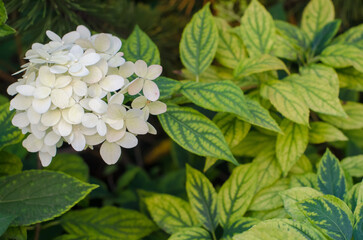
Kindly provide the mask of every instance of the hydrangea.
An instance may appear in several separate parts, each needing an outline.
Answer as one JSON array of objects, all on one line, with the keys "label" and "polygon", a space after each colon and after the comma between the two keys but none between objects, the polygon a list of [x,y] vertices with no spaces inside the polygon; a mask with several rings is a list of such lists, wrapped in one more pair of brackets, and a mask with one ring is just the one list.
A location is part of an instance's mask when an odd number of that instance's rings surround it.
[{"label": "hydrangea", "polygon": [[[124,59],[121,50],[122,43],[120,39],[110,34],[101,33],[93,35],[85,26],[78,26],[76,30],[66,34],[62,38],[50,30],[45,33],[51,41],[46,44],[35,43],[30,50],[26,51],[25,57],[29,62],[22,66],[22,70],[18,72],[25,72],[17,82],[9,86],[8,93],[14,97],[10,103],[11,110],[17,110],[11,122],[21,129],[23,133],[28,135],[23,142],[23,146],[30,152],[38,152],[43,167],[49,165],[57,150],[65,142],[71,145],[75,151],[80,151],[101,144],[100,155],[107,164],[115,164],[121,156],[121,148],[134,148],[138,142],[137,136],[149,133],[156,134],[155,128],[147,121],[150,114],[157,115],[166,112],[166,105],[158,100],[160,93],[157,85],[152,81],[161,75],[162,67],[158,65],[148,66],[143,60],[139,60],[134,63]],[[128,107],[124,102],[125,93],[136,97]]]}]

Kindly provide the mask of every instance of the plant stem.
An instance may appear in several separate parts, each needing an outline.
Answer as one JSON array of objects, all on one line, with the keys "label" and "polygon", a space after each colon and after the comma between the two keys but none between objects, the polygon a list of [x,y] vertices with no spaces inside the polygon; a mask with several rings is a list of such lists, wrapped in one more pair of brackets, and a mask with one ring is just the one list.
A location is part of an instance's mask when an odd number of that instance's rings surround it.
[{"label": "plant stem", "polygon": [[196,82],[199,82],[199,75],[196,75]]},{"label": "plant stem", "polygon": [[214,231],[210,232],[212,233],[212,236],[213,240],[217,240],[216,236]]}]

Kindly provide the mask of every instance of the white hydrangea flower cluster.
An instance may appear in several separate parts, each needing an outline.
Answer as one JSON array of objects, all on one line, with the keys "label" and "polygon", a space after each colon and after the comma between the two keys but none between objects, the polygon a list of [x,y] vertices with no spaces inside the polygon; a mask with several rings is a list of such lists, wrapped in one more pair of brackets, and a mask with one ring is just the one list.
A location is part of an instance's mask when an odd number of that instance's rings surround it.
[{"label": "white hydrangea flower cluster", "polygon": [[[76,30],[66,34],[62,38],[50,30],[45,32],[51,41],[46,44],[35,43],[26,53],[25,58],[30,61],[22,67],[25,72],[21,79],[9,86],[8,93],[14,97],[10,103],[11,110],[17,110],[11,123],[21,129],[24,134],[30,133],[23,142],[23,146],[30,152],[39,152],[39,157],[43,166],[49,165],[57,150],[65,141],[77,151],[81,151],[85,149],[102,143],[100,150],[101,156],[107,164],[115,164],[121,156],[121,148],[131,148],[137,146],[138,140],[136,136],[149,133],[156,134],[155,128],[147,121],[150,114],[157,115],[166,111],[166,105],[158,100],[160,94],[157,85],[152,81],[161,75],[162,69],[161,65],[152,65],[148,67],[144,61],[126,62],[120,49],[122,44],[120,39],[110,34],[103,33],[92,35],[86,27],[78,26]],[[132,102],[131,107],[124,105],[124,93],[132,95],[140,95]],[[129,77],[138,76],[131,81]]]}]

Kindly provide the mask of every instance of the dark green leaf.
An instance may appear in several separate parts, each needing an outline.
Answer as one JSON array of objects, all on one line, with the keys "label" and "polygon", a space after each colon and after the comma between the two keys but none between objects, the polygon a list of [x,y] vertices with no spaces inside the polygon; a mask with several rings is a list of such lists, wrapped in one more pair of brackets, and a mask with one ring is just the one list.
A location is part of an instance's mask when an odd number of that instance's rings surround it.
[{"label": "dark green leaf", "polygon": [[0,133],[0,148],[2,148],[8,145],[14,144],[21,141],[23,137],[23,136],[20,130],[16,127],[12,125],[11,121],[15,113],[15,111],[10,112],[9,109],[9,103],[5,103],[0,106],[0,129],[3,129]]},{"label": "dark green leaf", "polygon": [[158,85],[158,86],[160,93],[160,99],[167,98],[171,97],[171,95],[178,91],[181,88],[182,84],[181,82],[174,80],[170,78],[164,77],[159,77],[153,81]]},{"label": "dark green leaf", "polygon": [[21,159],[17,156],[13,154],[4,151],[0,151],[0,176],[2,176],[13,175],[21,172],[23,167],[23,165]]},{"label": "dark green leaf", "polygon": [[313,52],[317,55],[319,55],[322,51],[329,43],[336,34],[338,32],[341,22],[341,20],[335,20],[326,24],[320,31],[316,33],[312,41],[311,46],[312,52]]}]

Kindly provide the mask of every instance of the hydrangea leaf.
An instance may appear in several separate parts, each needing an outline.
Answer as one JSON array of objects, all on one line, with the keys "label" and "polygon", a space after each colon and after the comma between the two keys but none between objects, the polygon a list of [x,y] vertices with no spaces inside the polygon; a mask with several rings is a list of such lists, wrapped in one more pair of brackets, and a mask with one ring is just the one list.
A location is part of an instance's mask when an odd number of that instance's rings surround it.
[{"label": "hydrangea leaf", "polygon": [[181,93],[189,99],[195,104],[207,109],[214,111],[219,111],[233,113],[244,119],[250,120],[251,114],[248,109],[246,101],[242,90],[233,83],[229,81],[219,81],[221,82],[205,83],[195,82],[191,82],[185,83],[181,89]]},{"label": "hydrangea leaf", "polygon": [[302,221],[306,220],[306,218],[299,208],[298,209],[297,203],[306,199],[307,199],[324,195],[322,193],[312,188],[308,187],[295,187],[290,189],[280,192],[280,195],[284,205],[284,207],[286,211],[292,218],[293,219],[297,221]]},{"label": "hydrangea leaf", "polygon": [[70,234],[79,237],[73,239],[82,239],[82,237],[86,239],[121,239],[138,240],[156,230],[157,228],[153,222],[144,215],[134,210],[124,209],[111,206],[106,206],[101,208],[90,208],[82,210],[72,211],[65,215],[61,219],[61,223],[66,232]]},{"label": "hydrangea leaf", "polygon": [[250,124],[241,120],[234,115],[233,114],[225,113],[220,112],[215,115],[213,119],[213,122],[219,127],[225,138],[227,143],[230,147],[233,147],[240,143],[246,136],[250,130],[251,126]]},{"label": "hydrangea leaf", "polygon": [[363,203],[362,203],[360,204],[359,204],[354,212],[355,223],[354,225],[353,234],[353,238],[356,239],[362,239],[363,237]]},{"label": "hydrangea leaf", "polygon": [[191,227],[192,228],[187,228],[173,234],[167,239],[170,240],[212,240],[212,239],[209,233],[204,229],[203,228]]},{"label": "hydrangea leaf", "polygon": [[255,195],[248,209],[250,211],[263,211],[275,209],[283,206],[283,203],[281,198],[279,194],[280,192],[288,189],[289,187],[289,179],[280,179],[270,186],[265,188],[264,188]]},{"label": "hydrangea leaf", "polygon": [[23,136],[20,130],[16,127],[12,125],[11,121],[15,113],[15,111],[10,112],[9,109],[9,104],[7,101],[7,103],[0,105],[0,127],[2,130],[0,134],[0,148],[20,142],[22,140]]},{"label": "hydrangea leaf", "polygon": [[266,135],[255,131],[250,131],[246,137],[237,145],[233,148],[232,149],[233,154],[237,156],[244,156],[255,157],[263,151],[272,150],[274,151],[276,138],[273,136]]},{"label": "hydrangea leaf", "polygon": [[[14,175],[0,178],[0,184],[2,187],[0,190],[0,212],[11,215],[12,214],[17,216],[12,225],[18,226],[21,225],[28,225],[52,219],[62,214],[70,209],[74,205],[81,200],[91,191],[98,186],[81,182],[79,180],[62,173],[42,170],[30,170]],[[15,193],[13,189],[18,189]]]},{"label": "hydrangea leaf", "polygon": [[23,167],[23,164],[21,160],[18,156],[15,155],[4,151],[0,151],[0,176],[4,176],[17,174],[21,172]]},{"label": "hydrangea leaf", "polygon": [[277,57],[286,59],[292,61],[297,61],[299,52],[298,51],[294,45],[286,39],[280,35],[277,34],[276,36],[276,40],[273,46],[273,48],[270,54]]},{"label": "hydrangea leaf", "polygon": [[260,222],[260,220],[254,218],[246,217],[242,217],[240,218],[226,226],[223,231],[223,239],[227,240],[232,239],[233,236],[237,234],[242,233],[248,230],[252,227]]},{"label": "hydrangea leaf", "polygon": [[348,139],[340,130],[333,126],[327,123],[323,122],[313,122],[310,124],[309,137],[309,142],[315,144],[320,144],[326,142],[343,141],[347,141]]},{"label": "hydrangea leaf", "polygon": [[257,0],[253,0],[249,5],[244,14],[241,20],[241,25],[240,29],[242,38],[250,57],[255,57],[262,54],[267,54],[271,52],[275,39],[275,27],[274,22],[270,13],[266,10],[264,6],[260,4]]},{"label": "hydrangea leaf", "polygon": [[169,98],[171,97],[171,95],[178,91],[182,86],[182,83],[178,81],[165,77],[159,77],[153,81],[158,85],[158,87],[160,92],[160,99]]},{"label": "hydrangea leaf", "polygon": [[233,163],[237,164],[237,162],[233,156],[225,140],[223,135],[217,126],[205,116],[193,109],[188,107],[181,107],[174,105],[168,105],[168,111],[162,115],[158,115],[158,118],[163,128],[166,132],[174,141],[187,150],[198,155],[214,157],[232,162]]},{"label": "hydrangea leaf", "polygon": [[292,122],[285,118],[281,123],[280,127],[284,133],[278,134],[276,144],[276,154],[277,158],[282,170],[283,175],[286,176],[294,164],[298,161],[305,151],[308,144],[308,127]]},{"label": "hydrangea leaf", "polygon": [[[0,213],[0,236],[2,236],[8,228],[13,221],[17,216],[15,215]],[[1,1],[0,3],[1,4]],[[1,8],[1,5],[0,6]]]},{"label": "hydrangea leaf", "polygon": [[218,32],[216,24],[210,11],[210,5],[206,4],[202,9],[195,14],[192,19],[187,25],[184,30],[182,34],[180,45],[180,57],[183,64],[189,71],[198,76],[206,70],[212,62],[218,47]]},{"label": "hydrangea leaf", "polygon": [[238,166],[234,169],[230,177],[222,186],[218,194],[218,209],[220,224],[224,227],[231,223],[235,221],[242,216],[243,216],[252,200],[258,184],[258,179],[256,174],[256,168],[255,164],[246,164]]},{"label": "hydrangea leaf", "polygon": [[359,129],[363,127],[363,104],[355,102],[346,102],[343,106],[343,108],[348,117],[344,117],[332,116],[323,114],[319,114],[319,117],[323,119],[325,121],[339,128],[347,130],[355,129]]},{"label": "hydrangea leaf", "polygon": [[311,0],[305,8],[303,12],[301,23],[301,27],[308,37],[310,42],[318,32],[329,22],[334,20],[335,14],[334,6],[331,0]]},{"label": "hydrangea leaf", "polygon": [[343,169],[341,167],[337,158],[331,153],[329,149],[327,149],[321,160],[319,164],[318,171],[318,186],[321,191],[325,194],[330,194],[335,196],[343,200],[346,193],[346,182]]},{"label": "hydrangea leaf", "polygon": [[319,232],[313,228],[306,224],[298,222],[294,222],[293,220],[287,219],[272,219],[274,220],[269,220],[261,222],[249,230],[241,234],[235,235],[234,240],[246,240],[244,239],[253,240],[257,240],[266,239],[273,240],[290,239],[301,240],[322,239],[326,238]]},{"label": "hydrangea leaf", "polygon": [[356,155],[358,156],[347,157],[343,159],[340,163],[344,170],[348,171],[349,174],[354,177],[362,177],[363,175],[363,155]]},{"label": "hydrangea leaf", "polygon": [[278,35],[280,35],[289,42],[298,50],[302,50],[308,46],[308,42],[306,34],[298,28],[298,27],[287,22],[282,21],[278,20],[275,20],[276,30]]},{"label": "hydrangea leaf", "polygon": [[269,99],[273,106],[283,115],[290,120],[300,124],[308,125],[309,111],[308,105],[303,101],[303,99],[297,91],[289,84],[285,82],[274,80],[272,80],[262,85],[261,90],[261,94],[263,98]]},{"label": "hydrangea leaf", "polygon": [[291,188],[296,187],[308,187],[316,189],[318,189],[317,180],[317,174],[311,172],[309,173],[293,175],[291,177],[290,186]]},{"label": "hydrangea leaf", "polygon": [[309,159],[304,155],[302,155],[298,161],[293,165],[289,172],[289,174],[303,174],[314,171],[311,163]]},{"label": "hydrangea leaf", "polygon": [[186,189],[190,204],[198,219],[206,229],[213,233],[218,224],[217,199],[217,194],[213,186],[206,176],[197,170],[187,165],[186,170]]},{"label": "hydrangea leaf", "polygon": [[352,66],[357,70],[361,72],[363,72],[363,50],[362,50],[358,48],[353,45],[343,44],[336,44],[328,47],[324,49],[321,55],[320,60],[325,64],[331,66],[335,68],[343,68],[347,67]]},{"label": "hydrangea leaf", "polygon": [[144,60],[148,65],[155,64],[160,64],[160,56],[159,51],[157,47],[149,37],[136,25],[133,31],[127,40],[122,49],[124,53],[125,57],[128,61],[132,61],[134,62],[138,60]]},{"label": "hydrangea leaf", "polygon": [[312,41],[311,46],[311,51],[315,53],[316,55],[320,54],[323,49],[327,46],[338,31],[341,23],[341,20],[333,20],[325,25],[321,30],[316,33]]},{"label": "hydrangea leaf", "polygon": [[336,38],[333,40],[332,44],[352,44],[360,48],[361,49],[363,49],[363,24],[361,24],[357,26],[351,28],[345,32],[341,34]]},{"label": "hydrangea leaf", "polygon": [[323,196],[307,199],[298,203],[299,208],[313,225],[326,235],[333,239],[341,240],[352,239],[354,217],[351,211],[347,205],[340,199],[330,195],[325,195]]},{"label": "hydrangea leaf", "polygon": [[197,219],[188,202],[184,201],[183,199],[166,194],[154,194],[144,199],[147,206],[149,212],[152,218],[161,229],[170,234],[172,234],[180,230],[191,227],[198,227],[200,224]]},{"label": "hydrangea leaf", "polygon": [[245,58],[241,60],[236,68],[235,67],[234,73],[234,77],[237,79],[241,78],[257,73],[275,70],[283,70],[288,73],[289,73],[289,71],[286,66],[282,61],[277,58],[267,54],[263,55],[249,58]]},{"label": "hydrangea leaf", "polygon": [[349,68],[339,69],[338,68],[337,73],[339,77],[339,83],[342,88],[348,88],[357,91],[363,91],[363,73],[358,71],[355,69],[351,67]]}]

